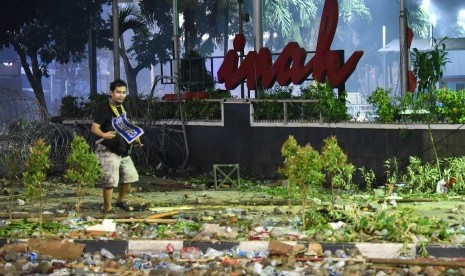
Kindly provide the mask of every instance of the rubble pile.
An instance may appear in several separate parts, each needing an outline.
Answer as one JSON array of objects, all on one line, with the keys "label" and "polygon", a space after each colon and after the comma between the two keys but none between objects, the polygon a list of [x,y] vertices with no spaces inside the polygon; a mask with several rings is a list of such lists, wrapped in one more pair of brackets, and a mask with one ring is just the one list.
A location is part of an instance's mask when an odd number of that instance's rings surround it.
[{"label": "rubble pile", "polygon": [[[302,230],[302,220],[298,212],[275,203],[256,207],[257,200],[278,200],[258,193],[246,197],[243,193],[228,191],[224,197],[219,197],[219,191],[201,191],[192,193],[137,193],[137,200],[146,195],[141,208],[128,212],[121,210],[117,214],[104,215],[100,213],[100,193],[89,195],[86,213],[78,215],[72,210],[74,205],[70,202],[65,204],[66,196],[50,197],[47,210],[42,213],[43,217],[57,229],[53,234],[38,231],[32,204],[30,209],[24,202],[19,202],[13,218],[7,219],[6,212],[0,221],[0,230],[4,239],[0,239],[0,275],[235,275],[377,275],[465,275],[465,262],[460,258],[465,235],[464,226],[451,216],[463,216],[463,204],[453,204],[443,221],[455,253],[443,258],[441,254],[429,257],[418,252],[419,245],[437,241],[437,230],[428,236],[411,235],[412,239],[398,239],[396,244],[382,239],[392,230],[373,231],[372,236],[349,241],[371,241],[366,243],[353,242],[351,247],[344,244],[334,244],[328,247],[328,242],[340,242],[348,239],[328,239],[347,232],[349,225],[342,217],[330,222],[329,227],[311,232]],[[359,206],[345,204],[341,210],[348,211],[361,209],[366,213],[373,214],[384,207],[396,209],[395,199],[390,198],[385,207],[371,202]],[[127,243],[115,249],[104,242],[122,241]],[[372,220],[386,223],[381,215]],[[145,205],[148,201],[157,202],[160,206]],[[173,202],[190,203],[177,207]],[[430,211],[434,202],[427,202]],[[352,234],[360,236],[360,231],[353,231]],[[250,206],[239,205],[246,201]],[[16,222],[16,227],[8,227]],[[134,194],[128,198],[136,198]]]}]

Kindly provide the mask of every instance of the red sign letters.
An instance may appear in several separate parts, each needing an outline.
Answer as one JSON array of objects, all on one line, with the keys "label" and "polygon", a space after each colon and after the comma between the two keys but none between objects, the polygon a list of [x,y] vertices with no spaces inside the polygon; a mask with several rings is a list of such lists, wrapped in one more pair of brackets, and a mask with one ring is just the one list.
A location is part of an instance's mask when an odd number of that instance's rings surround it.
[{"label": "red sign letters", "polygon": [[271,51],[267,48],[261,48],[258,53],[255,51],[249,51],[238,68],[238,63],[239,59],[238,52],[244,50],[245,44],[245,38],[243,34],[238,34],[234,39],[233,44],[234,50],[229,50],[224,60],[217,73],[218,83],[225,83],[225,89],[235,89],[242,81],[247,80],[247,88],[254,91],[259,86],[265,88],[271,88],[276,81],[282,86],[286,86],[291,83],[300,84],[312,74],[314,79],[319,82],[323,82],[327,79],[332,87],[338,87],[346,81],[353,72],[363,54],[363,51],[357,51],[352,54],[345,64],[341,61],[338,52],[330,49],[336,30],[338,22],[338,4],[337,0],[326,0],[325,2],[320,25],[316,50],[314,55],[305,65],[306,53],[305,49],[300,47],[297,42],[291,42],[286,45],[281,53],[273,64],[272,60]]}]

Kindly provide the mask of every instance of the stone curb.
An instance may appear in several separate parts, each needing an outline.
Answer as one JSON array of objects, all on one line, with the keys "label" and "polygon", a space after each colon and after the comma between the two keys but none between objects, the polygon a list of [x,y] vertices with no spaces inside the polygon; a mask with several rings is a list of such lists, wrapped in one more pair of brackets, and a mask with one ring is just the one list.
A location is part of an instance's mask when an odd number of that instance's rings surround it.
[{"label": "stone curb", "polygon": [[[217,250],[228,250],[236,246],[239,250],[250,251],[259,251],[268,249],[269,241],[264,241],[260,240],[254,241],[223,242],[197,241],[169,240],[74,240],[74,242],[83,244],[85,245],[84,252],[94,252],[99,251],[103,248],[107,249],[115,255],[123,255],[128,254],[132,255],[155,254],[162,252],[166,252],[166,248],[170,244],[174,250],[180,250],[184,247],[198,247],[203,253],[209,248]],[[400,251],[405,251],[405,244],[395,243],[320,243],[323,249],[334,252],[339,249],[348,250],[346,249],[357,248],[365,258],[371,258],[392,259],[401,258]],[[465,258],[465,246],[437,245],[425,245],[426,249],[431,257],[442,258]],[[408,257],[414,258],[418,257],[419,245],[412,244],[408,244],[407,249]],[[0,239],[0,247],[8,243],[6,239]],[[295,241],[282,241],[292,245],[299,243]],[[11,242],[27,242],[27,238]]]},{"label": "stone curb", "polygon": [[[131,240],[127,241],[115,241],[121,244],[115,248],[115,244],[108,241],[75,241],[78,242],[84,242],[86,245],[85,251],[92,251],[91,248],[99,248],[91,243],[96,243],[101,246],[108,246],[107,250],[117,250],[113,254],[148,254],[166,251],[167,244],[171,244],[175,250],[180,250],[184,247],[197,247],[204,253],[209,247],[218,250],[228,250],[236,246],[240,250],[252,252],[253,251],[259,251],[268,249],[269,241],[263,241],[259,240],[255,241],[223,242],[195,241],[165,240]],[[324,250],[330,250],[334,253],[338,249],[346,250],[352,248],[357,248],[365,258],[388,258],[392,259],[401,258],[400,253],[402,251],[412,258],[418,257],[419,245],[412,244],[408,244],[406,249],[404,249],[405,244],[397,243],[320,243]],[[438,258],[458,258],[465,257],[465,246],[435,245],[427,245],[426,249],[430,256]],[[282,241],[292,245],[299,243],[294,241]],[[302,243],[307,245],[309,243]]]}]

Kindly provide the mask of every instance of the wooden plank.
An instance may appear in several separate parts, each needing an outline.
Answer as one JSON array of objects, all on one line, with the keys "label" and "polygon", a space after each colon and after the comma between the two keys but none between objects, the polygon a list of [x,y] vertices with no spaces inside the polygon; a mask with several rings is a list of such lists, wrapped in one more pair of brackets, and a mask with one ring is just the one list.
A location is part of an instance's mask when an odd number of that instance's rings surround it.
[{"label": "wooden plank", "polygon": [[145,219],[157,219],[166,217],[175,215],[179,214],[179,211],[175,210],[176,211],[173,211],[162,213],[155,214],[147,216]]}]

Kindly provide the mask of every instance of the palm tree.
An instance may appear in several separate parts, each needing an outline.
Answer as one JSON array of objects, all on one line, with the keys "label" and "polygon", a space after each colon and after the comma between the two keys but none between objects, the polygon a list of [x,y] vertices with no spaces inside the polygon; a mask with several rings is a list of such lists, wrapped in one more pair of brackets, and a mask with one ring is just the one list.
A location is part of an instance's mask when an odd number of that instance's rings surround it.
[{"label": "palm tree", "polygon": [[[134,37],[139,36],[143,36],[148,38],[150,35],[149,30],[145,21],[142,16],[138,13],[133,5],[129,5],[119,10],[119,16],[118,14],[120,35],[119,40],[119,53],[122,58],[125,69],[126,77],[128,85],[129,94],[133,95],[137,93],[137,86],[136,77],[138,72],[142,69],[148,65],[142,63],[138,63],[134,68],[131,64],[125,44],[124,39],[124,33],[129,30],[133,30],[134,34]],[[112,19],[110,15],[110,23]]]},{"label": "palm tree", "polygon": [[[351,51],[354,46],[352,42],[354,35],[358,40],[363,40],[365,35],[357,34],[356,28],[360,25],[366,25],[366,22],[370,22],[372,18],[370,9],[365,5],[364,0],[341,0],[339,6],[339,28],[343,28],[343,31],[339,32],[337,38],[341,43],[344,47],[345,50]],[[370,39],[374,38],[367,38],[367,45]]]},{"label": "palm tree", "polygon": [[[238,31],[238,0],[178,0],[178,10],[183,16],[184,20],[181,29],[183,32],[184,41],[183,52],[188,53],[194,49],[202,54],[211,54],[214,50],[217,43],[224,42],[223,47],[227,52],[229,35]],[[163,26],[164,29],[171,28],[172,35],[172,0],[141,0],[139,4],[141,8],[141,13],[151,22],[159,22],[159,27]],[[251,9],[252,1],[244,1],[244,9]],[[202,37],[207,34],[209,37],[203,42]],[[245,31],[251,30],[251,26],[246,26]]]},{"label": "palm tree", "polygon": [[[276,45],[278,49],[282,47],[289,41],[293,41],[297,42],[301,45],[309,45],[314,46],[316,43],[316,38],[320,21],[318,17],[321,13],[324,6],[324,0],[265,0],[265,5],[264,10],[265,14],[264,17],[267,18],[264,28],[269,30],[270,33],[277,32],[280,34],[273,42],[273,36],[269,35],[271,40],[267,43],[268,48]],[[363,0],[341,0],[339,3],[339,13],[342,24],[346,25],[350,25],[359,20],[371,20],[371,14],[369,10],[365,5]]]},{"label": "palm tree", "polygon": [[[138,91],[136,77],[141,70],[157,64],[161,61],[168,58],[168,52],[171,47],[171,34],[166,32],[166,30],[155,26],[157,29],[157,33],[150,30],[153,25],[142,16],[136,6],[129,5],[119,10],[119,16],[118,14],[120,35],[119,40],[119,53],[122,59],[125,68],[126,78],[130,95],[135,95]],[[108,48],[112,49],[111,32],[112,15],[107,21],[107,27],[103,36],[105,37],[104,45]],[[124,39],[124,33],[131,30],[133,33],[131,40],[131,46],[127,49]]]},{"label": "palm tree", "polygon": [[[207,12],[208,11],[204,21],[202,20],[199,28],[201,32],[209,33],[209,39],[204,43],[213,46],[214,42],[223,43],[223,51],[225,55],[228,50],[228,43],[229,35],[232,34],[232,28],[230,28],[231,22],[234,20],[235,14],[237,18],[237,12],[233,12],[238,9],[238,7],[237,0],[204,0],[204,7]],[[198,52],[207,52],[201,50]]]},{"label": "palm tree", "polygon": [[[205,14],[201,13],[203,12],[202,5],[199,0],[183,0],[178,2],[178,11],[181,11],[184,21],[183,25],[181,27],[183,31],[184,43],[184,50],[186,53],[193,49],[200,41],[202,36],[198,34],[197,25],[197,21],[201,19],[205,19]],[[149,20],[156,21],[159,14],[166,13],[172,10],[172,1],[168,0],[155,1],[149,0],[141,0],[139,4],[143,13]],[[169,24],[172,25],[172,20]]]},{"label": "palm tree", "polygon": [[277,48],[281,48],[285,43],[287,41],[296,41],[302,46],[304,42],[302,38],[300,28],[311,28],[314,23],[317,16],[317,12],[318,10],[317,5],[321,3],[321,0],[264,0],[264,18],[267,18],[264,23],[264,30],[268,30],[272,34],[278,31],[281,35],[273,44],[273,35],[269,35],[271,39],[267,45],[268,47],[272,48],[272,44],[279,45]]}]

